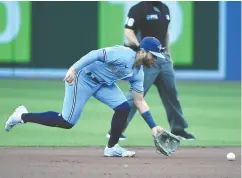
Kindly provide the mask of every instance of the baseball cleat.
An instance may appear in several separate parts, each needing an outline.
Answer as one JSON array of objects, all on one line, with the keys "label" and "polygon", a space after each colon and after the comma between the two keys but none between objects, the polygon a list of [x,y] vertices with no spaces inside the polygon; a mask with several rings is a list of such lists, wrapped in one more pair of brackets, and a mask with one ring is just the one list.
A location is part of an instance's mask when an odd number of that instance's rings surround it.
[{"label": "baseball cleat", "polygon": [[107,145],[104,151],[104,156],[109,157],[133,157],[135,156],[135,152],[133,151],[129,151],[121,147],[117,144],[111,148],[108,148]]},{"label": "baseball cleat", "polygon": [[17,107],[13,113],[8,119],[5,124],[5,131],[9,132],[14,126],[21,124],[25,123],[24,122],[21,118],[21,115],[24,113],[28,113],[27,109],[22,105],[18,107]]},{"label": "baseball cleat", "polygon": [[184,130],[180,130],[182,131],[170,132],[175,135],[181,140],[188,140],[192,141],[196,139],[194,135],[193,137],[193,135],[189,133]]}]

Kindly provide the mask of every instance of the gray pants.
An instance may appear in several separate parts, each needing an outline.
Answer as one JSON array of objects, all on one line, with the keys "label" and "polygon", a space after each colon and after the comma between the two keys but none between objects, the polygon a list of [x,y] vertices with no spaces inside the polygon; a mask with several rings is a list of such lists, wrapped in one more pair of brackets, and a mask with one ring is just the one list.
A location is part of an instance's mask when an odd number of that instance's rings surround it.
[{"label": "gray pants", "polygon": [[[144,94],[145,96],[153,83],[156,86],[166,111],[167,117],[171,130],[172,131],[176,131],[183,130],[189,126],[183,116],[181,107],[180,103],[178,99],[178,95],[176,85],[175,73],[174,70],[173,65],[167,52],[165,53],[166,59],[158,59],[154,66],[150,68],[148,68],[144,67]],[[131,111],[129,114],[128,119],[126,124],[126,128],[134,116],[136,112],[137,108],[135,106],[133,102],[133,98],[130,90],[126,95],[126,97],[128,101],[131,106]]]}]

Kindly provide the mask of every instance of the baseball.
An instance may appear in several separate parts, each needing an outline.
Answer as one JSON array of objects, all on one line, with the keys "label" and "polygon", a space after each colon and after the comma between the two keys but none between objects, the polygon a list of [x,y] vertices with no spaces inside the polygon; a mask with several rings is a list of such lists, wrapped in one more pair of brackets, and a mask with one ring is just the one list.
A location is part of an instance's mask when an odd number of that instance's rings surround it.
[{"label": "baseball", "polygon": [[227,154],[227,160],[232,161],[236,160],[235,159],[235,154],[231,152]]}]

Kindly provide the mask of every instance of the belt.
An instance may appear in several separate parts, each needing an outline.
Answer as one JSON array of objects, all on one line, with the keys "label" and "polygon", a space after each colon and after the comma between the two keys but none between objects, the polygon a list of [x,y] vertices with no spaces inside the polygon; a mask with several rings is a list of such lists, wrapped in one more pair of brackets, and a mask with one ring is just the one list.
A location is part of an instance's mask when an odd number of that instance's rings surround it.
[{"label": "belt", "polygon": [[86,75],[90,77],[94,82],[99,83],[100,83],[94,75],[90,72],[86,73]]}]

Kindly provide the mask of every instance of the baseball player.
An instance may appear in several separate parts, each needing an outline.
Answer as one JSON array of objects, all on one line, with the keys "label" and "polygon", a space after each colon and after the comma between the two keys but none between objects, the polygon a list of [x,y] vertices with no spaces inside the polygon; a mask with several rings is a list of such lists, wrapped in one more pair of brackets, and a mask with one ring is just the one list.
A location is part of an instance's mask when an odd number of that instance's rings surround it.
[{"label": "baseball player", "polygon": [[68,71],[64,79],[65,83],[65,93],[62,113],[51,111],[39,113],[29,113],[26,108],[22,105],[16,108],[13,114],[7,119],[5,126],[5,131],[10,131],[15,126],[19,124],[34,123],[52,127],[57,127],[65,129],[71,129],[76,124],[79,119],[85,104],[91,96],[92,96],[99,100],[113,109],[114,113],[111,124],[111,136],[104,151],[104,156],[113,157],[131,157],[135,155],[135,151],[129,151],[119,146],[118,141],[121,134],[125,126],[128,115],[130,111],[130,107],[125,96],[115,82],[119,80],[127,80],[130,82],[133,99],[136,106],[144,119],[152,130],[152,134],[156,135],[163,130],[161,127],[157,126],[153,119],[148,106],[143,97],[144,88],[143,87],[143,78],[144,80],[143,66],[150,67],[155,63],[156,57],[165,58],[160,51],[161,44],[155,37],[148,37],[143,39],[140,45],[141,49],[137,52],[136,52],[129,48],[122,46],[109,47],[91,51],[71,66]]}]

